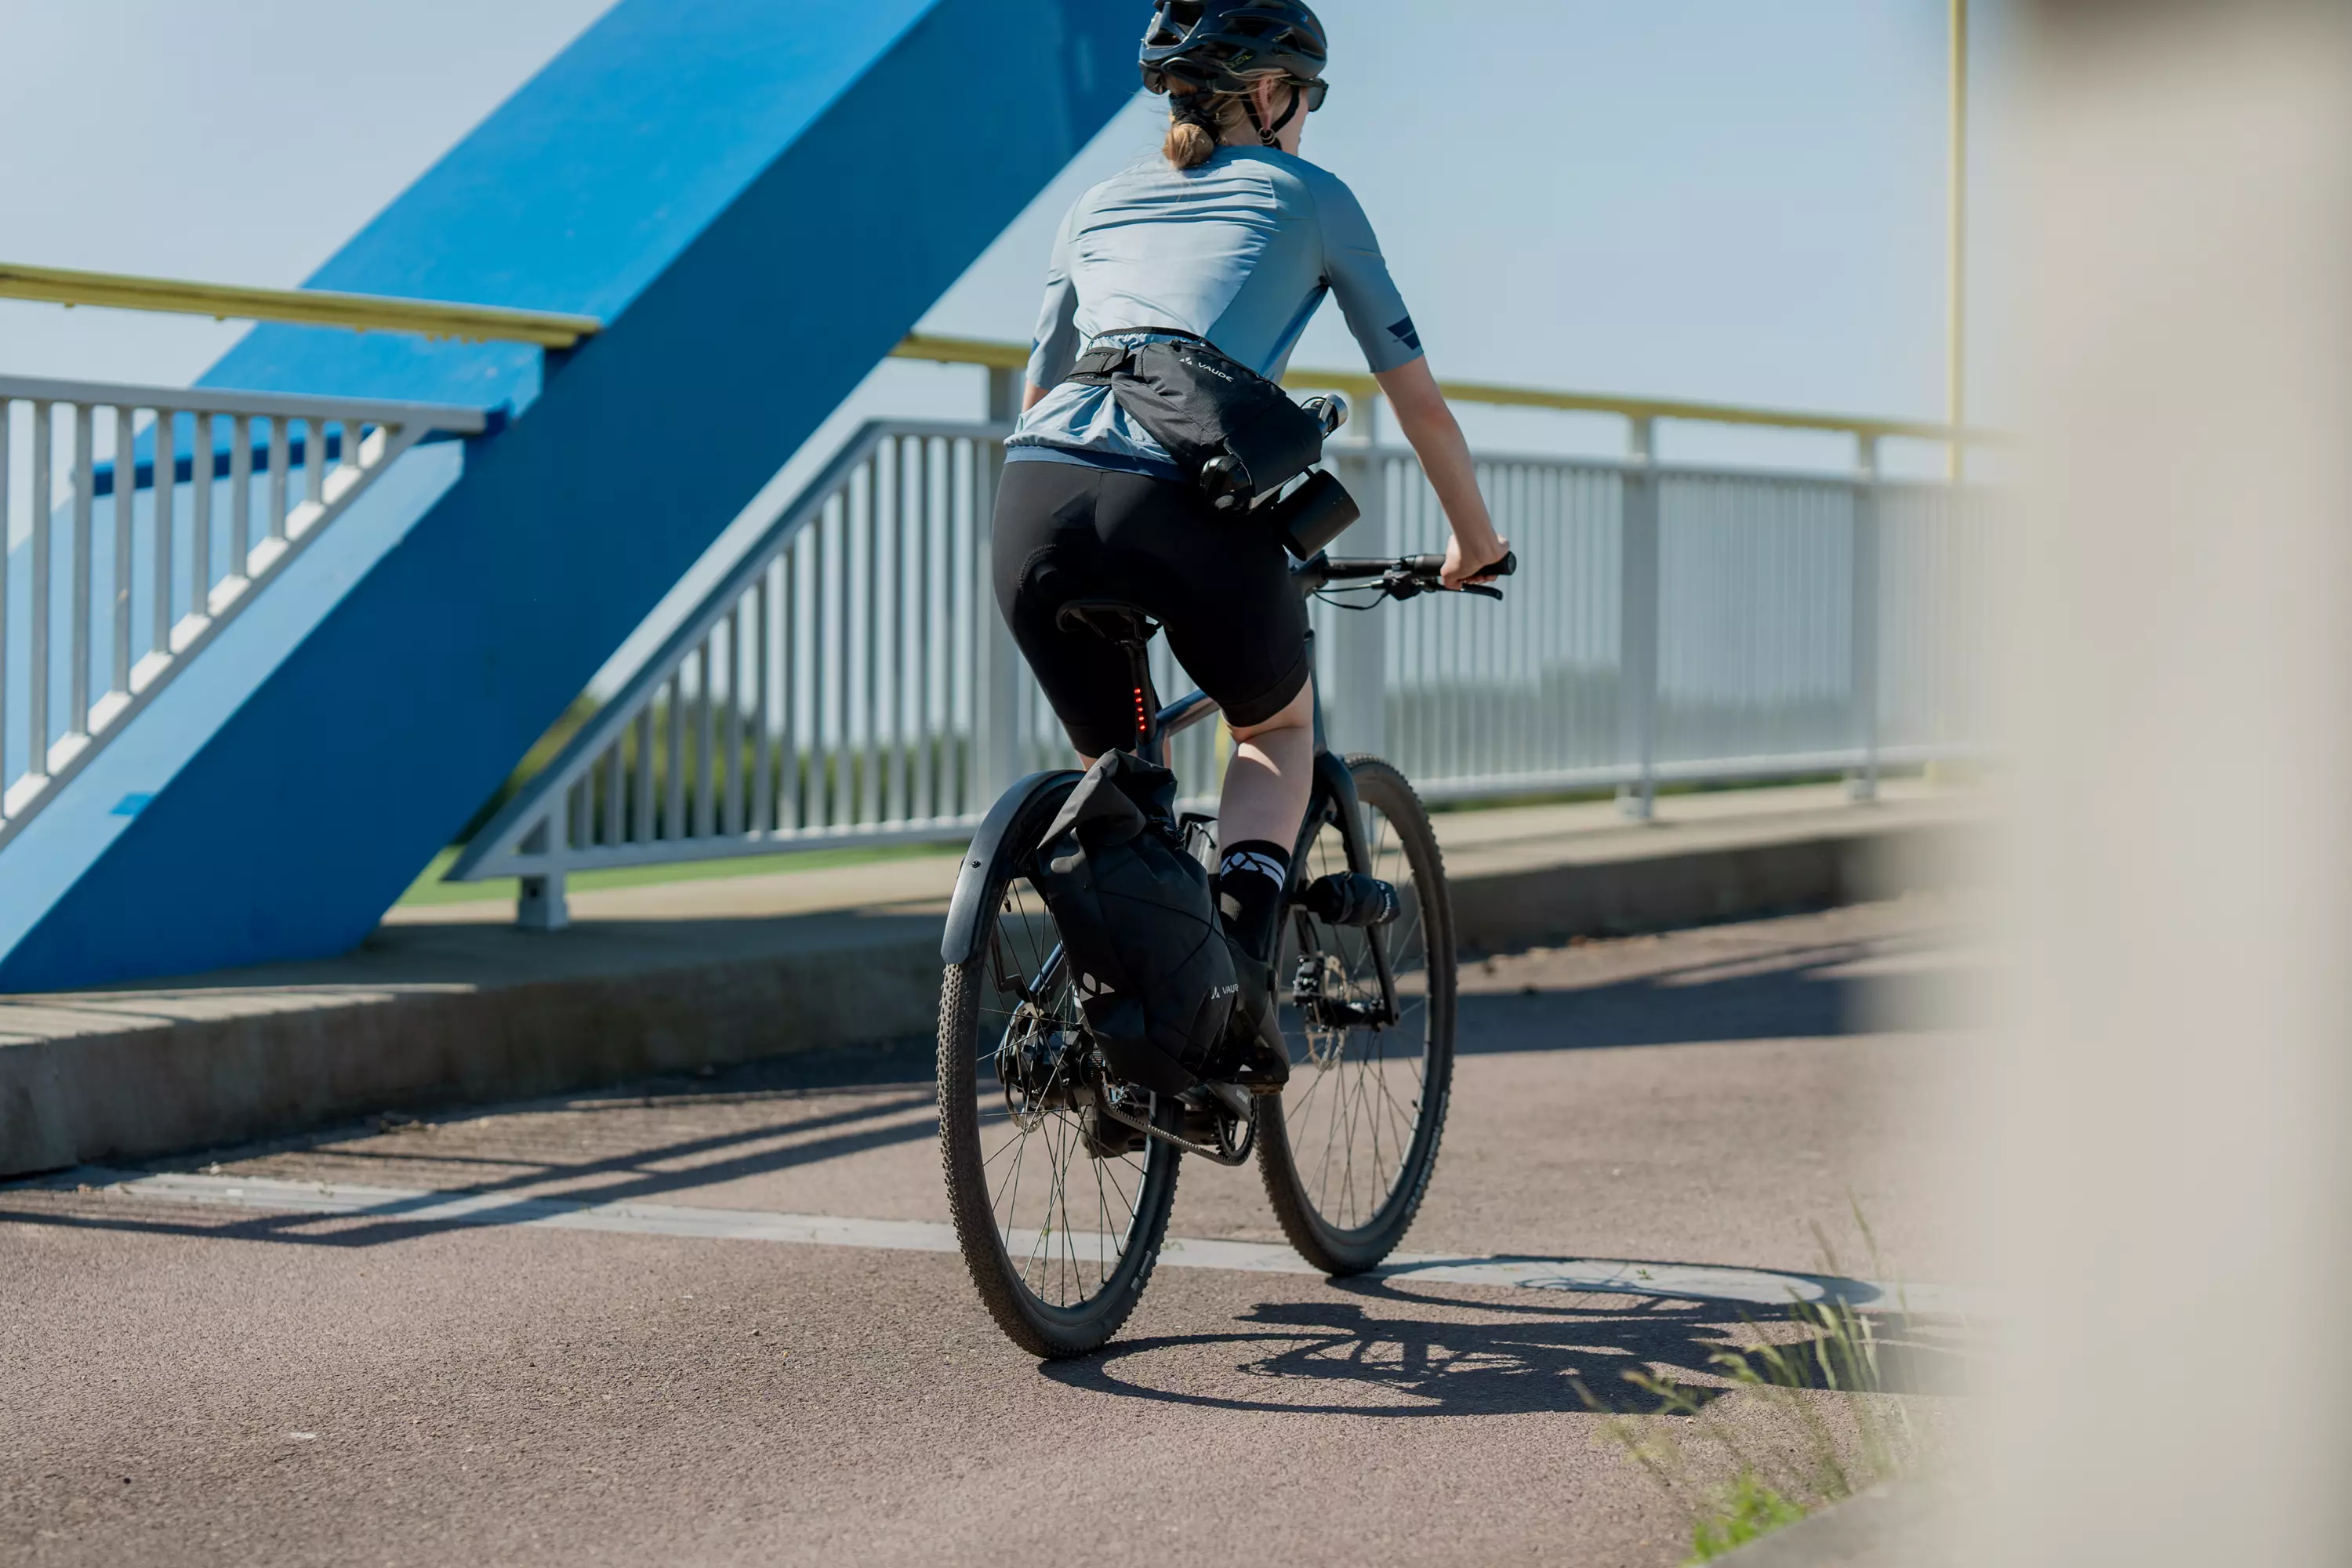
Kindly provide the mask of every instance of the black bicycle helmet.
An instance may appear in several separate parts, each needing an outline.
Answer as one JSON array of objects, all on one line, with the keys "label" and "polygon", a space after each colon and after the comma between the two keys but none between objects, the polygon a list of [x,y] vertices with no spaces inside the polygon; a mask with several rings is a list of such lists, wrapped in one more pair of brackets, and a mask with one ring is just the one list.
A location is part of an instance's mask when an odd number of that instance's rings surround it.
[{"label": "black bicycle helmet", "polygon": [[1169,92],[1171,79],[1213,92],[1247,92],[1252,76],[1276,71],[1301,82],[1318,82],[1328,62],[1328,35],[1315,13],[1299,0],[1159,0],[1139,57],[1145,88],[1155,94]]}]

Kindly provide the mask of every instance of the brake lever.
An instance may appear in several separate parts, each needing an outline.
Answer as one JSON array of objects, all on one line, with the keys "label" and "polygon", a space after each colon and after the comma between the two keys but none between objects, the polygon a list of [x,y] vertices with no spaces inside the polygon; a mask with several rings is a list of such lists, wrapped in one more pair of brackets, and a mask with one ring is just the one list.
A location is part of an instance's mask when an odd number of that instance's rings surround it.
[{"label": "brake lever", "polygon": [[1502,590],[1487,585],[1466,582],[1458,591],[1463,593],[1486,596],[1499,601],[1504,599],[1505,595]]}]

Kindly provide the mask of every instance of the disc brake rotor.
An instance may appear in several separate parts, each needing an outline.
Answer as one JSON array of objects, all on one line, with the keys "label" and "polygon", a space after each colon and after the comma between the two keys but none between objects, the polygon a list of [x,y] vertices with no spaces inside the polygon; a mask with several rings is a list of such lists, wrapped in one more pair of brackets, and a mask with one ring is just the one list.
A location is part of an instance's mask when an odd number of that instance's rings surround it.
[{"label": "disc brake rotor", "polygon": [[1363,1000],[1338,955],[1324,951],[1302,963],[1297,985],[1309,1060],[1318,1070],[1328,1070],[1342,1059],[1351,1022],[1342,1020]]}]

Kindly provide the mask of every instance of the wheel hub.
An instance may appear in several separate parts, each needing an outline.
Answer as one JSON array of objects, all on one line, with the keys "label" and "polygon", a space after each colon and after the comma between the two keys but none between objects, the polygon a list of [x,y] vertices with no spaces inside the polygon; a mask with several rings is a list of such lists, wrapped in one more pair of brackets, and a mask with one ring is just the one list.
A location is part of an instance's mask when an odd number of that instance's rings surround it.
[{"label": "wheel hub", "polygon": [[1057,1028],[1033,1005],[1025,1004],[1015,1016],[995,1054],[995,1068],[1004,1093],[1008,1110],[1016,1124],[1025,1131],[1037,1126],[1048,1112],[1072,1107],[1073,1068],[1078,1053],[1069,1037]]},{"label": "wheel hub", "polygon": [[1343,1059],[1348,1033],[1352,1029],[1378,1025],[1374,1010],[1365,1005],[1339,956],[1327,951],[1302,954],[1294,984],[1294,996],[1303,1016],[1309,1062],[1319,1070],[1328,1070]]}]

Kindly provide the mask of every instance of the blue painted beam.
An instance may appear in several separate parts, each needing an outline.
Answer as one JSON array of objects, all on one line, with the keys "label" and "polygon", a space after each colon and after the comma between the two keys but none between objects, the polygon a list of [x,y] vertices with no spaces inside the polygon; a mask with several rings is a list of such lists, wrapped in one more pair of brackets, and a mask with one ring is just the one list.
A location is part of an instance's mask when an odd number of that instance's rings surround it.
[{"label": "blue painted beam", "polygon": [[[257,328],[205,377],[205,384],[509,406],[505,430],[465,446],[460,474],[416,487],[417,513],[374,529],[380,554],[340,564],[341,599],[281,616],[289,644],[247,691],[205,690],[200,661],[116,745],[159,776],[104,770],[108,797],[149,797],[64,878],[56,869],[105,808],[58,809],[9,847],[46,857],[62,891],[10,924],[0,992],[56,988],[348,951],[750,497],[1129,95],[1142,6],[1083,0],[623,0],[309,280],[319,287],[594,313],[609,327],[567,355],[294,327]],[[31,887],[0,858],[0,886]]]}]

